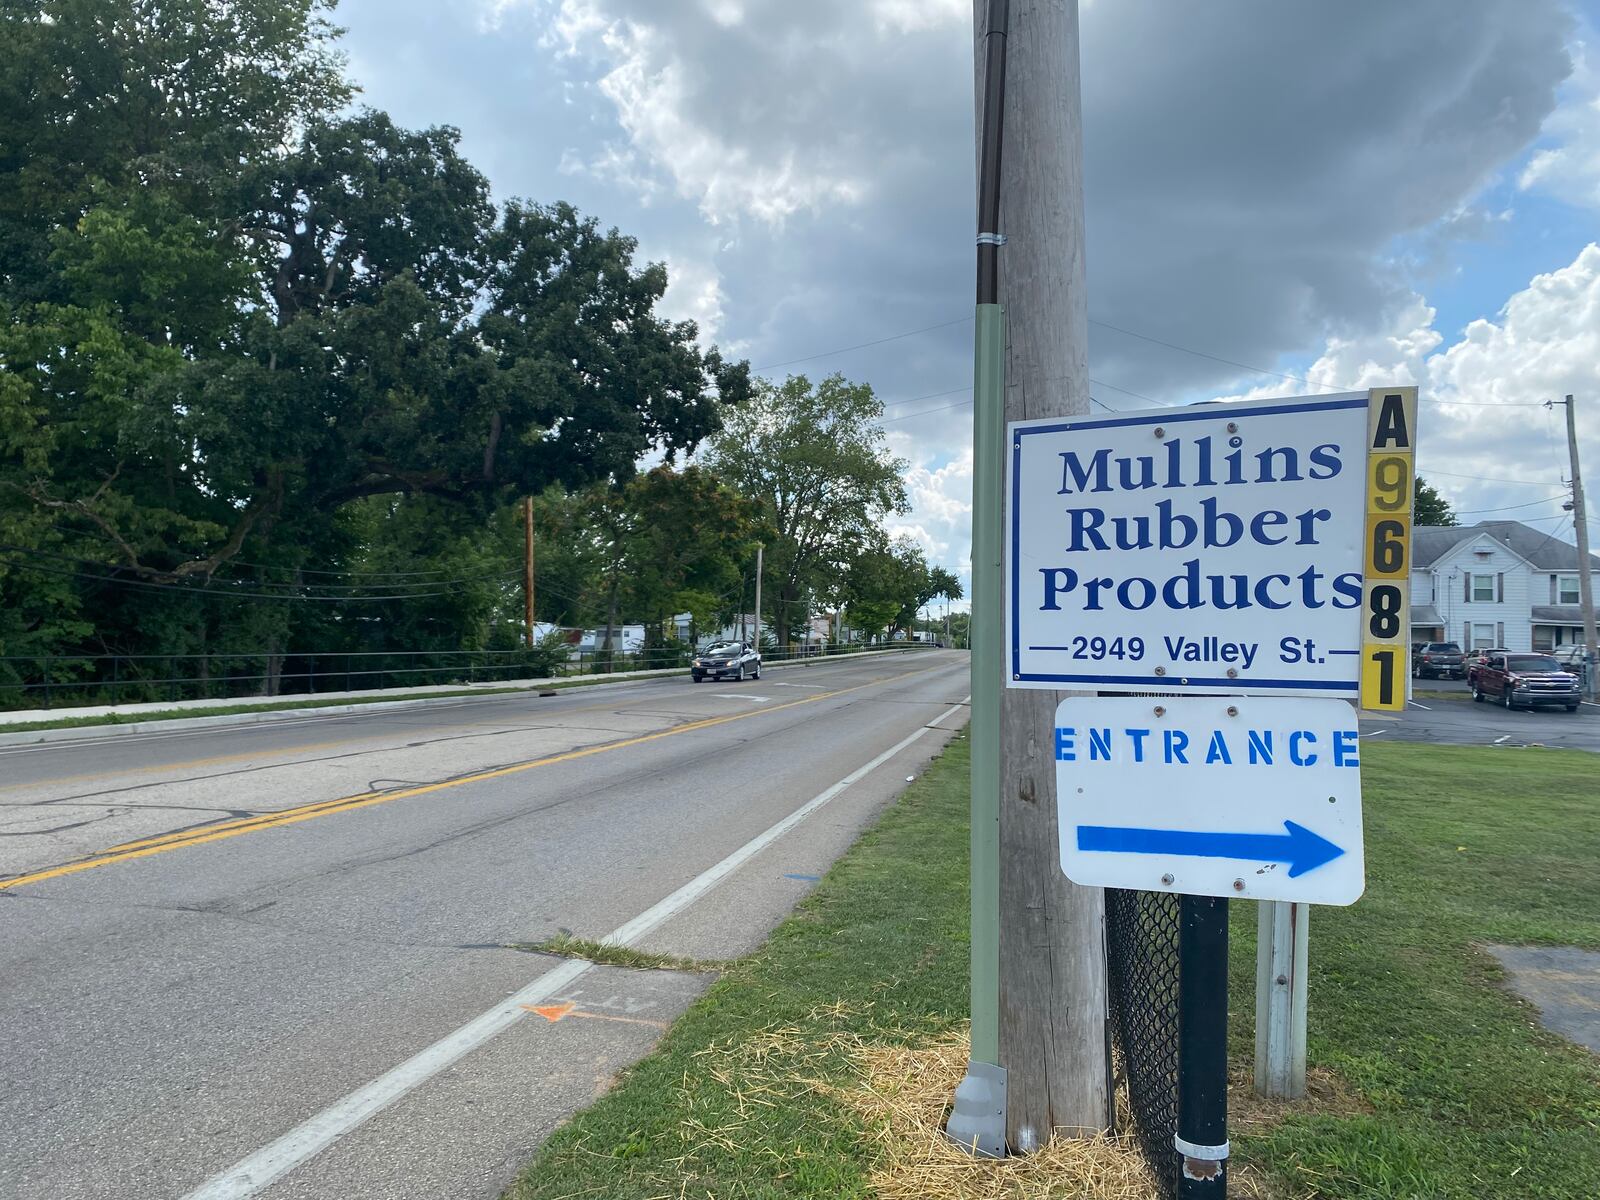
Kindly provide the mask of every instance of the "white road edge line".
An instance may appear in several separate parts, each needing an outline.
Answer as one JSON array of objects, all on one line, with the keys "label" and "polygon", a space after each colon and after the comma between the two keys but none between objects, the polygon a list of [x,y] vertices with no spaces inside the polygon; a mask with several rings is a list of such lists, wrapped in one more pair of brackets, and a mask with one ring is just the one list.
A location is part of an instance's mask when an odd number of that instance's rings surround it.
[{"label": "white road edge line", "polygon": [[1408,703],[1417,708],[1427,711],[1431,711],[1431,707],[1419,703],[1414,700],[1409,700]]},{"label": "white road edge line", "polygon": [[[262,1190],[499,1033],[529,1015],[525,1007],[562,992],[594,965],[574,958],[540,976],[519,991],[368,1084],[347,1095],[186,1195],[182,1200],[243,1200]],[[698,876],[602,939],[612,944],[629,945],[695,902],[734,871],[861,779],[899,754],[967,705],[965,699],[834,784]]]},{"label": "white road edge line", "polygon": [[1511,735],[1507,734],[1494,740],[1494,744],[1498,745],[1505,742],[1510,739]]},{"label": "white road edge line", "polygon": [[743,693],[711,693],[711,697],[745,701],[758,704],[766,704],[771,702],[772,698]]}]

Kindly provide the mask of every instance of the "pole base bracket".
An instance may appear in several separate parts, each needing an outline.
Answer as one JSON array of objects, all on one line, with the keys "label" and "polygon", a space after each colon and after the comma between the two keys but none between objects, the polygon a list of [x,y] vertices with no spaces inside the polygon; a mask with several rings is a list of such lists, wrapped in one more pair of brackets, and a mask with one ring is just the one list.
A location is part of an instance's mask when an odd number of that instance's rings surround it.
[{"label": "pole base bracket", "polygon": [[947,1137],[973,1155],[994,1158],[1006,1158],[1007,1076],[1004,1067],[971,1059],[965,1076],[956,1089],[952,1111],[945,1132]]}]

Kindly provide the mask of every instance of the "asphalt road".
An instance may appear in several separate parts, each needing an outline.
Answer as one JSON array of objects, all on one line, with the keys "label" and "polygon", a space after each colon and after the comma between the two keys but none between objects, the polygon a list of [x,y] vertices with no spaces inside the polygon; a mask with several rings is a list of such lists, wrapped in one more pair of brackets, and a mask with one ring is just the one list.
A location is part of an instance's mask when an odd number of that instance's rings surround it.
[{"label": "asphalt road", "polygon": [[1454,681],[1429,681],[1418,685],[1416,697],[1402,714],[1362,717],[1360,726],[1363,738],[1445,744],[1511,747],[1542,746],[1600,752],[1600,707],[1586,702],[1573,714],[1559,708],[1507,710],[1495,703],[1474,703],[1464,684]]},{"label": "asphalt road", "polygon": [[470,698],[457,705],[0,749],[0,1008],[0,1196],[95,1197],[494,1197],[558,1121],[599,1094],[709,982],[709,975],[599,967],[510,948],[565,931],[703,959],[748,952],[965,719],[968,656],[940,651],[912,657],[823,663],[739,684],[659,680],[536,696]]}]

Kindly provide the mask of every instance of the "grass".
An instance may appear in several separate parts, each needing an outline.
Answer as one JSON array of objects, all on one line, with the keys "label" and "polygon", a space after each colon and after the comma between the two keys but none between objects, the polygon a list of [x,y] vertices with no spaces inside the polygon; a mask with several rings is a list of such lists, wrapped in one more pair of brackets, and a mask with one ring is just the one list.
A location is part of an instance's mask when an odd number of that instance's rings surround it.
[{"label": "grass", "polygon": [[[1273,1129],[1240,1138],[1240,1149],[1286,1196],[1356,1198],[1508,1197],[1589,1200],[1600,1195],[1600,1060],[1539,1027],[1536,1012],[1503,989],[1501,969],[1480,947],[1484,943],[1553,944],[1600,948],[1600,758],[1579,752],[1370,744],[1363,747],[1369,891],[1349,909],[1317,908],[1311,917],[1309,1059],[1340,1074],[1370,1106],[1370,1113],[1344,1116],[1291,1115]],[[1234,924],[1232,1035],[1235,1058],[1248,1062],[1253,1051],[1254,906],[1239,905]]]},{"label": "grass", "polygon": [[721,960],[703,960],[649,952],[609,943],[579,938],[563,933],[536,943],[510,945],[511,949],[585,960],[594,963],[643,970],[664,970],[703,973],[725,970],[728,964]]},{"label": "grass", "polygon": [[[1503,989],[1498,966],[1477,947],[1491,941],[1600,947],[1600,807],[1596,757],[1574,752],[1372,744],[1364,747],[1369,891],[1352,909],[1317,909],[1312,918],[1309,1055],[1317,1089],[1335,1101],[1274,1111],[1258,1102],[1234,1128],[1235,1166],[1263,1194],[1284,1200],[1432,1200],[1452,1197],[1585,1200],[1600,1196],[1600,1060],[1539,1028],[1534,1012]],[[960,738],[840,862],[756,956],[735,963],[610,1094],[558,1131],[507,1194],[514,1200],[915,1196],[1149,1196],[1127,1173],[1131,1155],[1115,1145],[1092,1150],[1093,1165],[975,1165],[959,1157],[938,1183],[906,1184],[905,1155],[940,1155],[932,1130],[960,1062],[966,1005],[966,741]],[[1234,906],[1232,1045],[1235,1075],[1248,1075],[1253,1048],[1254,904]],[[894,1114],[921,1105],[921,1119],[908,1125]],[[896,1108],[895,1091],[925,1089]]]}]

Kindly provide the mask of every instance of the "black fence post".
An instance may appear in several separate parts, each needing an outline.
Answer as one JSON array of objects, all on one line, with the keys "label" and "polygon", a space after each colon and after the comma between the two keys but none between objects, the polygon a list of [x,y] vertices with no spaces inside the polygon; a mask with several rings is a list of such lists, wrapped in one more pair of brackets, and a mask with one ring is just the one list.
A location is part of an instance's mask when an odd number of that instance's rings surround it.
[{"label": "black fence post", "polygon": [[51,660],[49,656],[45,656],[42,660],[42,676],[44,695],[44,707],[47,709],[51,707],[52,701],[51,675],[50,666]]},{"label": "black fence post", "polygon": [[118,703],[119,687],[119,670],[120,658],[113,655],[112,661],[111,702],[114,707]]},{"label": "black fence post", "polygon": [[1178,1120],[1174,1148],[1178,1156],[1178,1200],[1218,1200],[1226,1196],[1227,1124],[1228,899],[1185,895],[1180,900],[1178,1024]]}]

